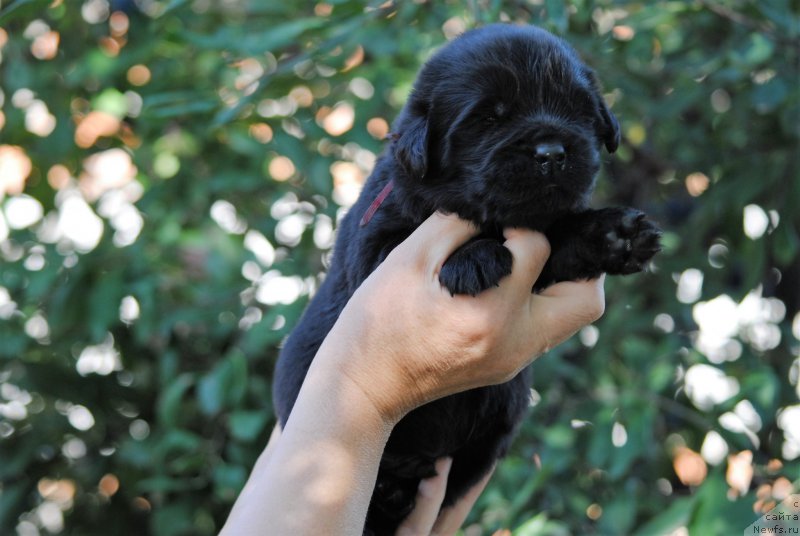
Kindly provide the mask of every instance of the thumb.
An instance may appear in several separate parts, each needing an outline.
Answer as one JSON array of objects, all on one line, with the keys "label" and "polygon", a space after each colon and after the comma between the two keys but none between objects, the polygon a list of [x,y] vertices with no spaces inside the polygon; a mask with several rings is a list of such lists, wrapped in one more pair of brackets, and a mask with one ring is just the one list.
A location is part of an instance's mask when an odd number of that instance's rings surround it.
[{"label": "thumb", "polygon": [[564,341],[581,328],[597,320],[603,315],[605,307],[604,286],[605,273],[598,278],[586,281],[572,281],[557,283],[547,288],[537,295],[532,295],[531,300],[532,321],[538,333],[550,334],[545,344],[547,350]]}]

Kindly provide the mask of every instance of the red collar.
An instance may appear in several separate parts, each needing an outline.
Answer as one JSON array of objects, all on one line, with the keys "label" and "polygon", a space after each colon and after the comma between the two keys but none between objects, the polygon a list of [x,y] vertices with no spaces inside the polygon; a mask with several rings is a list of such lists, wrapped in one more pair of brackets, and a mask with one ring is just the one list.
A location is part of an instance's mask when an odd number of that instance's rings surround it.
[{"label": "red collar", "polygon": [[381,205],[392,191],[394,186],[393,180],[390,180],[380,192],[368,208],[360,221],[360,227],[366,226],[375,214]]}]

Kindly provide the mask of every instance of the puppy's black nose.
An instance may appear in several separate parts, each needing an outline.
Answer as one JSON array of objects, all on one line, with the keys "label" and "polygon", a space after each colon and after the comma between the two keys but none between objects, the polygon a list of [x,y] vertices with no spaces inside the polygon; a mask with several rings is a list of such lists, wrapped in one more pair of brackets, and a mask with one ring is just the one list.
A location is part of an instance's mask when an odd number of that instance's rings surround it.
[{"label": "puppy's black nose", "polygon": [[534,157],[543,175],[548,175],[552,173],[556,170],[564,171],[566,162],[566,152],[564,147],[560,143],[554,142],[544,142],[536,145],[534,149]]}]

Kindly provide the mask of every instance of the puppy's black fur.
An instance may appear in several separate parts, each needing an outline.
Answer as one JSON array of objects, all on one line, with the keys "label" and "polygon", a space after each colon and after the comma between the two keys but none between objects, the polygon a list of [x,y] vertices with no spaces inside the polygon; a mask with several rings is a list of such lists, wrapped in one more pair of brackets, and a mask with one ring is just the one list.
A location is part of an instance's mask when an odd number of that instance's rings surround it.
[{"label": "puppy's black fur", "polygon": [[[340,225],[330,272],[298,325],[285,344],[276,369],[274,396],[280,423],[285,424],[313,356],[352,293],[396,245],[436,210],[454,213],[479,225],[483,232],[453,253],[440,272],[440,281],[451,293],[475,295],[496,284],[512,271],[512,256],[502,245],[502,228],[514,226],[544,231],[551,243],[551,256],[533,291],[558,281],[592,278],[602,273],[621,274],[637,273],[658,250],[659,230],[640,212],[630,208],[588,209],[588,202],[599,167],[601,146],[613,153],[619,142],[619,125],[603,101],[595,75],[565,42],[535,27],[492,25],[466,33],[437,52],[422,69],[409,100],[394,124],[394,140],[379,160],[360,197]],[[506,451],[528,405],[529,383],[526,370],[507,383],[468,391],[432,402],[408,414],[393,430],[383,457],[367,520],[366,533],[389,534],[413,508],[419,479],[434,475],[434,460],[450,455],[453,459],[444,505],[450,505],[479,480]],[[390,180],[395,188],[366,225],[359,227],[359,220]]]}]

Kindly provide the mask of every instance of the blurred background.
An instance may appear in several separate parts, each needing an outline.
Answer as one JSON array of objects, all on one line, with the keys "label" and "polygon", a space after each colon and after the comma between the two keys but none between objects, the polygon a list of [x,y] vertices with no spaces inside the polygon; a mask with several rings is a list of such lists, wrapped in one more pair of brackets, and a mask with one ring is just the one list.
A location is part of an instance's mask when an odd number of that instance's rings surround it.
[{"label": "blurred background", "polygon": [[355,201],[419,67],[436,47],[469,28],[496,21],[535,23],[567,38],[598,73],[623,130],[623,145],[606,163],[595,198],[597,205],[627,204],[646,210],[665,228],[664,248],[648,274],[607,280],[607,314],[535,363],[531,417],[469,518],[465,534],[529,535],[590,534],[736,534],[795,490],[800,479],[800,146],[800,3],[796,0],[705,0],[654,2],[616,0],[327,1],[183,0],[0,0],[0,534],[212,534],[219,530],[274,422],[269,386],[278,348],[322,278],[339,216]]}]

